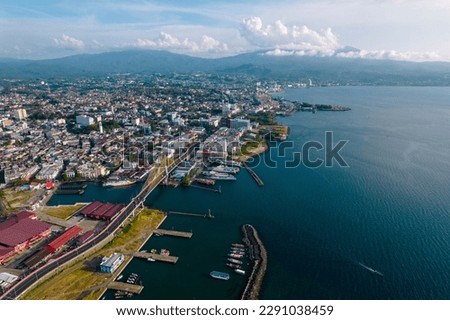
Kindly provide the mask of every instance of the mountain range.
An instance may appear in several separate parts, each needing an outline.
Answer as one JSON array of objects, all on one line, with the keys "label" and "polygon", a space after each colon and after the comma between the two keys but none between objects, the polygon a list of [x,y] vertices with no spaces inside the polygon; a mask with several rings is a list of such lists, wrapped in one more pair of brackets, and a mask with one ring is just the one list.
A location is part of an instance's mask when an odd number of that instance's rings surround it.
[{"label": "mountain range", "polygon": [[229,57],[210,59],[189,56],[163,51],[141,50],[112,52],[94,54],[84,54],[55,59],[37,60],[0,59],[0,78],[34,78],[38,79],[98,76],[121,73],[149,74],[154,73],[168,74],[173,73],[190,73],[197,72],[245,75],[264,80],[291,81],[303,81],[310,79],[319,84],[336,83],[358,85],[428,85],[445,86],[450,85],[450,63],[444,62],[409,62],[403,61],[342,58],[334,56],[326,57],[300,56],[279,56],[269,55],[262,51],[242,54]]}]

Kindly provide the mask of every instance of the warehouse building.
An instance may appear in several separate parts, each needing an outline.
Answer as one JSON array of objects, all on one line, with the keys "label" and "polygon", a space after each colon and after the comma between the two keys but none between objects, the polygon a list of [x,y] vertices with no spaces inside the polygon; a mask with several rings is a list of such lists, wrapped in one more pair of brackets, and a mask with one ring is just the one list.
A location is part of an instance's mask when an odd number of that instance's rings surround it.
[{"label": "warehouse building", "polygon": [[108,273],[112,273],[123,263],[124,259],[124,254],[114,253],[111,256],[107,257],[103,257],[101,262],[100,267],[101,272]]}]

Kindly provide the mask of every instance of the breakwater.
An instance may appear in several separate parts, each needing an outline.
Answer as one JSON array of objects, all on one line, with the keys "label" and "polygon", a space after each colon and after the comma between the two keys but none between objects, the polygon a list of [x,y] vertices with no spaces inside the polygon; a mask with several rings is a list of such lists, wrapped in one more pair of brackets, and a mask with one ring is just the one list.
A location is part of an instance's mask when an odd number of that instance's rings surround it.
[{"label": "breakwater", "polygon": [[267,253],[265,248],[257,233],[256,229],[252,225],[246,224],[242,226],[242,231],[244,235],[243,241],[248,248],[248,253],[249,257],[253,262],[253,266],[252,271],[247,282],[247,284],[241,297],[241,300],[258,300],[260,291],[267,267]]}]

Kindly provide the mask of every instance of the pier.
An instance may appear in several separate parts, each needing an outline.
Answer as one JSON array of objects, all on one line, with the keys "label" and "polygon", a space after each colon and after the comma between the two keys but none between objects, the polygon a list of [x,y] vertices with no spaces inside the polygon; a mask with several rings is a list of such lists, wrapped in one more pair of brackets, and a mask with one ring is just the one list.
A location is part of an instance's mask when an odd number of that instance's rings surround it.
[{"label": "pier", "polygon": [[243,165],[259,186],[264,186],[264,182],[259,177],[252,169],[248,167],[246,163],[244,161]]},{"label": "pier", "polygon": [[140,294],[144,288],[144,286],[140,285],[125,283],[126,282],[111,281],[107,286],[108,289],[127,292],[135,294]]},{"label": "pier", "polygon": [[186,232],[170,230],[160,229],[156,229],[154,232],[154,234],[165,235],[177,237],[186,238],[190,238],[194,235],[193,234],[192,232]]},{"label": "pier", "polygon": [[176,264],[179,258],[175,256],[169,256],[157,254],[150,253],[144,252],[137,252],[130,254],[134,257],[139,258],[146,259],[150,258],[155,260],[156,261],[171,263]]},{"label": "pier", "polygon": [[189,185],[189,187],[198,189],[203,190],[210,191],[218,193],[221,193],[221,189],[219,186],[219,189],[204,187],[196,185],[191,185],[193,184]]},{"label": "pier", "polygon": [[212,216],[210,209],[208,212],[208,214],[203,214],[191,213],[183,212],[173,211],[169,211],[167,214],[181,215],[186,216],[198,217],[205,218],[214,218],[213,214]]}]

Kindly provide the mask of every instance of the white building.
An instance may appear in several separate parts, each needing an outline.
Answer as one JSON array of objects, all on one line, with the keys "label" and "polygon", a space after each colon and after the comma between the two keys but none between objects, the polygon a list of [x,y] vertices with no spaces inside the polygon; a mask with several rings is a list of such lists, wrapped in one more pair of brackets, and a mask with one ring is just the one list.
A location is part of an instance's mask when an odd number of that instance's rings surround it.
[{"label": "white building", "polygon": [[76,123],[83,127],[86,127],[91,125],[94,124],[94,119],[91,117],[84,115],[80,115],[82,116],[76,116]]},{"label": "white building", "polygon": [[26,118],[27,117],[27,113],[25,109],[17,109],[15,110],[14,111],[14,118],[18,120],[22,120]]},{"label": "white building", "polygon": [[63,168],[63,164],[61,163],[62,164],[43,165],[42,169],[39,172],[36,177],[39,180],[54,180],[61,172]]}]

